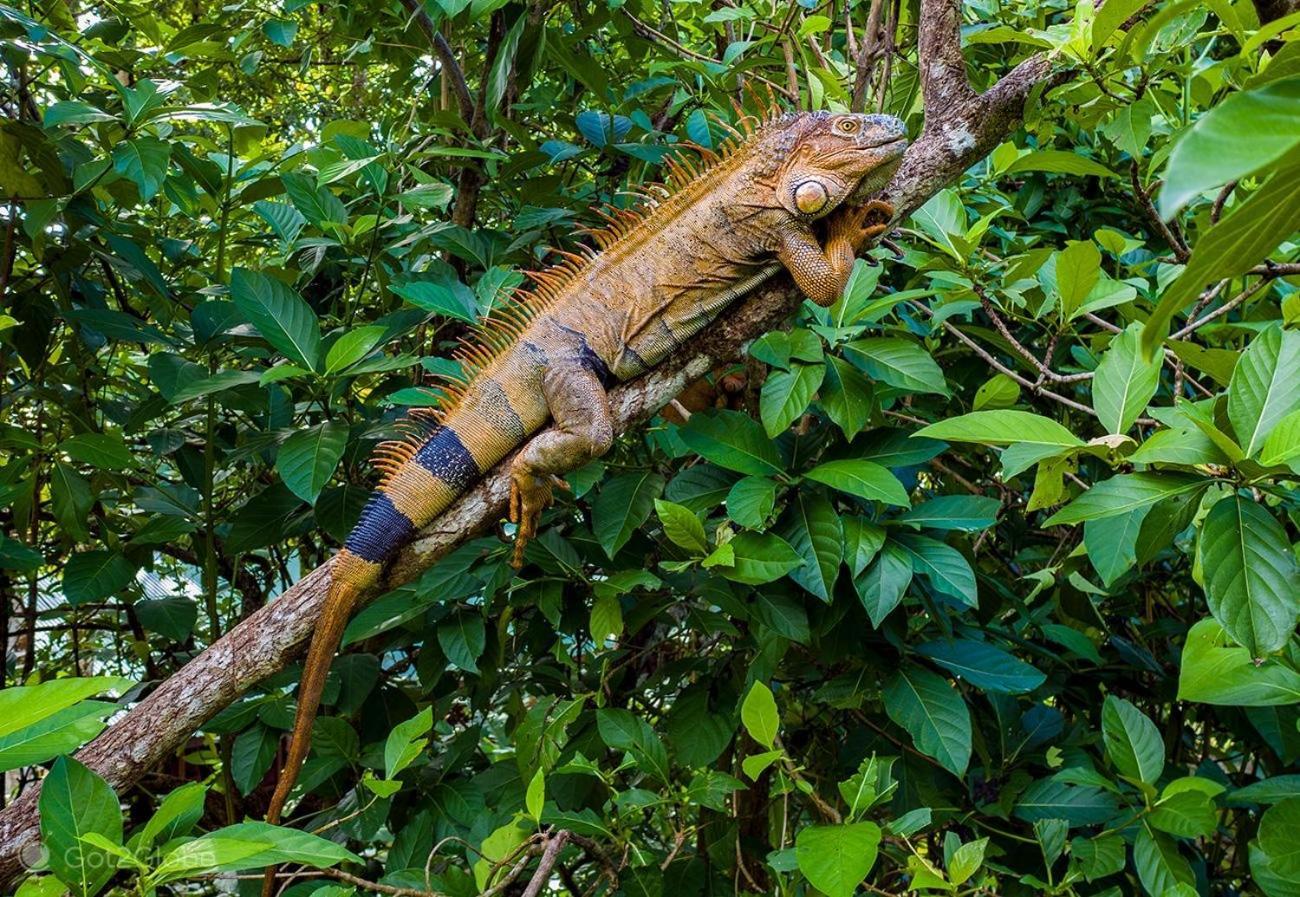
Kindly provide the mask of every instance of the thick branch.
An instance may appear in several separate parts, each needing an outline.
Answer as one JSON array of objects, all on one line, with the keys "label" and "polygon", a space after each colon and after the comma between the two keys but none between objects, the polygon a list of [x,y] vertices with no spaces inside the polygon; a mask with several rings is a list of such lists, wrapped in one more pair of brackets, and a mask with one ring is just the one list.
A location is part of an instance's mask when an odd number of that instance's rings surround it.
[{"label": "thick branch", "polygon": [[[171,754],[208,720],[264,678],[286,667],[313,631],[328,582],[328,565],[315,569],[277,599],[250,616],[165,682],[76,756],[121,792],[131,787],[146,771]],[[930,121],[922,137],[909,150],[886,192],[901,219],[957,178],[1011,132],[1030,91],[1051,74],[1047,60],[1036,57],[1020,65],[984,96],[968,95],[962,103],[942,111],[945,127]],[[611,404],[618,433],[638,426],[693,381],[722,362],[736,358],[748,342],[781,323],[803,300],[775,265],[768,270],[774,278],[649,375],[612,390]],[[493,526],[504,515],[508,486],[503,463],[423,531],[390,567],[389,586],[408,582],[461,542]],[[37,788],[33,787],[0,813],[0,886],[9,884],[22,869],[21,854],[34,848],[38,837]]]},{"label": "thick branch", "polygon": [[937,124],[943,124],[949,111],[969,101],[973,96],[960,44],[961,0],[922,0],[920,32],[918,38],[918,57],[927,127]]}]

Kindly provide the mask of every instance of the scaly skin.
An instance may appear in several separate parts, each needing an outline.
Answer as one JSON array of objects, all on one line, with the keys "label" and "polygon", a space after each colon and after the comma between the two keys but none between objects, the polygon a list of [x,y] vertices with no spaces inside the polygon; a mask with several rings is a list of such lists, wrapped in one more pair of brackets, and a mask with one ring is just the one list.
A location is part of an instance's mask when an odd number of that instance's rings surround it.
[{"label": "scaly skin", "polygon": [[[902,123],[890,116],[801,113],[770,118],[720,159],[697,171],[688,163],[673,168],[672,185],[643,212],[617,212],[610,230],[591,233],[602,250],[587,257],[568,254],[561,265],[533,275],[538,288],[483,332],[486,348],[469,348],[461,354],[471,376],[453,387],[445,408],[424,420],[425,432],[379,452],[386,476],[332,565],[332,581],[304,669],[291,746],[266,818],[278,822],[308,749],[310,732],[329,664],[357,597],[379,579],[384,562],[483,474],[550,421],[554,427],[531,441],[511,464],[510,520],[518,526],[513,562],[518,567],[563,474],[606,452],[614,436],[606,389],[656,366],[762,279],[773,259],[779,260],[808,298],[825,307],[837,301],[858,251],[884,230],[893,210],[881,201],[850,207],[847,200],[882,185],[897,166],[906,143]],[[826,217],[824,245],[815,235],[814,224]],[[274,885],[269,870],[264,891],[269,897]]]}]

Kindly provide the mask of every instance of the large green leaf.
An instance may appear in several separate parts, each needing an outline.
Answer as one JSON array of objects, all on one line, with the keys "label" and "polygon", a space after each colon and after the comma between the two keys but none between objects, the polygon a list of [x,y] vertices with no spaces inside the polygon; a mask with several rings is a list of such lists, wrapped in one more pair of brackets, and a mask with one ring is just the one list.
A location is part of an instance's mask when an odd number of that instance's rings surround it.
[{"label": "large green leaf", "polygon": [[875,862],[881,835],[880,827],[870,822],[858,822],[840,825],[811,826],[801,829],[796,838],[796,857],[799,869],[812,885],[828,897],[851,897],[856,893],[858,884],[867,876]]},{"label": "large green leaf", "polygon": [[1044,522],[1044,526],[1075,523],[1127,514],[1165,499],[1206,487],[1210,482],[1204,478],[1189,474],[1141,472],[1130,474],[1122,474],[1096,484]]},{"label": "large green leaf", "polygon": [[118,710],[118,704],[100,701],[82,701],[74,705],[58,710],[32,724],[0,737],[0,771],[14,770],[46,762],[60,755],[72,752],[99,734],[105,726],[104,719]]},{"label": "large green leaf", "polygon": [[902,547],[893,542],[886,542],[876,556],[874,561],[854,578],[854,586],[873,626],[877,628],[894,608],[898,605],[912,580],[914,571],[911,557]]},{"label": "large green leaf", "polygon": [[117,143],[113,151],[113,161],[115,170],[135,183],[139,191],[141,200],[148,202],[159,192],[166,177],[171,151],[171,144],[157,138],[140,136]]},{"label": "large green leaf", "polygon": [[910,734],[917,749],[936,760],[946,769],[958,776],[963,775],[970,761],[972,730],[969,710],[959,691],[938,675],[916,665],[905,663],[883,688],[885,709],[891,720]]},{"label": "large green leaf", "polygon": [[1109,756],[1122,776],[1149,784],[1155,784],[1164,768],[1165,746],[1154,723],[1131,703],[1110,694],[1103,703],[1102,716],[1103,739]]},{"label": "large green leaf", "polygon": [[1275,659],[1266,660],[1257,665],[1247,649],[1235,646],[1219,624],[1214,619],[1205,619],[1194,625],[1188,633],[1181,657],[1178,694],[1180,700],[1227,706],[1281,706],[1300,703],[1300,674],[1285,663]]},{"label": "large green leaf", "polygon": [[1150,897],[1163,897],[1181,884],[1194,885],[1195,875],[1189,863],[1180,853],[1176,842],[1163,833],[1154,831],[1144,824],[1135,837],[1133,849],[1133,861],[1143,888]]},{"label": "large green leaf", "polygon": [[1031,445],[1054,447],[1064,450],[1082,446],[1085,442],[1055,421],[1029,412],[1009,409],[973,412],[944,420],[920,429],[913,436],[957,442],[971,442],[990,446]]},{"label": "large green leaf", "polygon": [[314,427],[294,433],[281,445],[276,460],[276,467],[286,485],[296,496],[313,505],[336,469],[346,448],[349,430],[346,424],[339,422],[325,422]]},{"label": "large green leaf", "polygon": [[1216,503],[1205,518],[1198,543],[1207,599],[1211,612],[1231,637],[1257,658],[1282,649],[1294,634],[1300,605],[1297,594],[1300,583],[1295,556],[1284,528],[1268,510],[1255,502],[1235,494]]},{"label": "large green leaf", "polygon": [[745,474],[763,476],[782,474],[783,465],[774,445],[757,422],[745,415],[731,411],[721,411],[710,414],[702,413],[693,414],[687,426],[680,430],[681,438],[689,448],[718,465]]},{"label": "large green leaf", "polygon": [[909,534],[900,534],[895,541],[910,555],[914,571],[924,576],[935,591],[969,607],[978,607],[978,591],[974,573],[963,553],[943,542],[924,536]]},{"label": "large green leaf", "polygon": [[873,378],[908,392],[949,394],[941,369],[926,350],[909,340],[893,337],[873,337],[845,344],[842,349],[849,360]]},{"label": "large green leaf", "polygon": [[1227,413],[1240,446],[1248,457],[1254,457],[1262,448],[1273,429],[1288,415],[1300,408],[1300,332],[1271,327],[1259,334],[1241,356],[1233,373],[1228,393]]},{"label": "large green leaf", "polygon": [[291,360],[310,370],[320,370],[321,338],[316,314],[298,294],[279,280],[246,268],[235,268],[232,273],[230,287],[232,299],[242,315],[275,348]]},{"label": "large green leaf", "polygon": [[1034,690],[1046,680],[1045,675],[1033,666],[988,643],[969,639],[954,639],[928,642],[917,646],[916,651],[959,677],[988,692],[1011,694],[1021,694]]},{"label": "large green leaf", "polygon": [[1158,386],[1162,363],[1160,358],[1145,359],[1140,347],[1141,325],[1132,325],[1113,340],[1096,371],[1092,386],[1093,405],[1102,423],[1110,433],[1125,433],[1154,395]]},{"label": "large green leaf", "polygon": [[804,564],[791,571],[790,577],[809,592],[823,601],[829,603],[839,571],[843,554],[843,532],[840,518],[829,501],[819,492],[797,494],[791,502],[778,532],[803,558]]},{"label": "large green leaf", "polygon": [[96,833],[114,844],[122,843],[123,823],[117,796],[104,780],[77,761],[68,757],[59,757],[44,780],[38,801],[43,842],[49,853],[50,870],[79,897],[89,897],[101,891],[115,871],[115,860],[108,851],[82,840],[83,836]]},{"label": "large green leaf", "polygon": [[1183,272],[1167,289],[1142,330],[1142,348],[1150,356],[1168,334],[1170,322],[1176,314],[1192,303],[1209,281],[1241,275],[1265,259],[1283,241],[1294,233],[1296,216],[1300,214],[1300,193],[1294,186],[1300,174],[1300,161],[1290,156],[1291,164],[1275,173],[1266,183],[1199,239]]},{"label": "large green leaf", "polygon": [[810,364],[792,363],[790,370],[773,370],[764,382],[760,397],[760,416],[767,435],[774,438],[785,431],[805,410],[821,385],[826,372],[825,364]]},{"label": "large green leaf", "polygon": [[1169,156],[1159,200],[1161,214],[1169,218],[1199,193],[1217,188],[1250,174],[1282,158],[1300,143],[1300,128],[1296,127],[1295,112],[1300,103],[1300,76],[1275,81],[1255,90],[1234,93],[1202,115],[1178,140]]},{"label": "large green leaf", "polygon": [[1300,879],[1300,798],[1289,798],[1277,803],[1264,813],[1259,825],[1258,836],[1258,845],[1269,858],[1270,866],[1276,873]]},{"label": "large green leaf", "polygon": [[750,736],[761,746],[768,749],[773,747],[778,732],[780,717],[774,697],[767,685],[761,682],[754,682],[741,705],[741,720]]},{"label": "large green leaf", "polygon": [[598,540],[609,557],[613,557],[649,517],[655,506],[655,501],[663,492],[664,478],[653,471],[639,471],[612,478],[603,485],[593,504],[593,528]]},{"label": "large green leaf", "polygon": [[64,594],[71,605],[76,606],[104,599],[122,593],[136,578],[137,566],[121,553],[105,550],[82,551],[71,556],[65,566],[62,584]]},{"label": "large green leaf", "polygon": [[149,881],[155,885],[213,873],[259,869],[272,865],[291,863],[323,868],[346,862],[362,863],[362,859],[340,845],[311,833],[255,821],[241,823],[221,828],[179,845],[169,851],[149,877]]},{"label": "large green leaf", "polygon": [[132,685],[131,680],[110,676],[56,679],[29,686],[17,686],[0,690],[0,737],[7,736],[39,722],[92,696],[111,691],[122,691]]},{"label": "large green leaf", "polygon": [[907,493],[899,480],[886,468],[871,461],[852,459],[846,459],[824,463],[805,474],[807,478],[854,496],[898,506],[907,507],[910,503]]}]

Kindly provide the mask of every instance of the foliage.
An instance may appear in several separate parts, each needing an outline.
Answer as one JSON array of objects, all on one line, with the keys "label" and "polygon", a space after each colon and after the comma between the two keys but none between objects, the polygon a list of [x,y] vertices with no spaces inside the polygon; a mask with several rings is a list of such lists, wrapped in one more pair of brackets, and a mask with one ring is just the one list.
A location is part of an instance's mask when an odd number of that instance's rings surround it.
[{"label": "foliage", "polygon": [[[329,685],[291,829],[261,824],[298,671],[276,675],[205,725],[177,765],[124,795],[66,754],[95,736],[119,705],[94,696],[160,680],[332,552],[357,516],[371,480],[363,461],[405,408],[425,404],[455,342],[597,209],[656,176],[674,142],[714,146],[765,82],[817,109],[869,104],[921,125],[915,3],[517,3],[483,0],[328,5],[49,3],[0,10],[6,122],[0,123],[2,428],[0,584],[9,659],[0,710],[0,762],[45,780],[39,810],[47,856],[18,893],[188,893],[195,880],[283,863],[336,867],[395,888],[467,896],[519,888],[562,831],[556,886],[575,894],[853,893],[1296,895],[1300,833],[1300,653],[1294,532],[1300,517],[1300,295],[1298,291],[1300,20],[1261,21],[1247,2],[966,3],[962,52],[980,89],[1033,52],[1051,53],[1062,78],[1036,96],[1011,139],[912,216],[829,310],[807,305],[727,371],[748,378],[738,401],[717,389],[688,417],[661,418],[579,472],[516,576],[503,541],[479,538],[356,616]],[[431,43],[425,24],[446,33],[467,85]],[[352,886],[311,879],[290,890],[332,897]]]}]

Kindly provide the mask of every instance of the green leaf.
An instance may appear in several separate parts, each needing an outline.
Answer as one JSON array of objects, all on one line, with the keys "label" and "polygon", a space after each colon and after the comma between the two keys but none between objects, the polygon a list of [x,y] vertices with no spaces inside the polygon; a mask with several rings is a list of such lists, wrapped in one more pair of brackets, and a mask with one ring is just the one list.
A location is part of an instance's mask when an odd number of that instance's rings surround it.
[{"label": "green leaf", "polygon": [[1300,102],[1300,76],[1276,81],[1255,90],[1233,93],[1201,115],[1180,137],[1170,153],[1158,204],[1162,216],[1169,218],[1199,194],[1237,180],[1281,159],[1300,144],[1300,131],[1295,124],[1295,110]]},{"label": "green leaf", "polygon": [[273,825],[263,822],[245,822],[218,829],[179,845],[167,853],[148,879],[154,885],[215,873],[260,869],[272,865],[290,863],[325,868],[344,862],[362,863],[361,858],[337,844],[308,832]]},{"label": "green leaf", "polygon": [[1113,340],[1096,371],[1092,387],[1093,407],[1109,433],[1122,434],[1128,430],[1154,395],[1158,387],[1162,361],[1159,357],[1146,360],[1140,348],[1141,324],[1133,324]]},{"label": "green leaf", "polygon": [[123,592],[136,580],[137,566],[120,553],[106,550],[77,552],[69,558],[65,566],[62,583],[63,593],[73,607],[109,598]]},{"label": "green leaf", "polygon": [[867,876],[875,862],[882,833],[878,826],[870,822],[856,822],[841,825],[809,826],[800,830],[796,838],[796,856],[799,869],[812,885],[828,897],[852,897],[861,881]]},{"label": "green leaf", "polygon": [[655,507],[656,498],[663,492],[664,478],[653,471],[643,470],[610,478],[602,486],[593,503],[592,525],[597,539],[609,557],[613,558],[648,518]]},{"label": "green leaf", "polygon": [[913,567],[911,559],[907,552],[894,542],[886,542],[872,564],[854,579],[854,586],[874,628],[878,628],[891,611],[899,604],[913,577]]},{"label": "green leaf", "polygon": [[721,411],[713,413],[698,412],[692,415],[687,425],[679,431],[682,440],[691,450],[720,466],[745,474],[760,476],[778,475],[783,473],[783,464],[772,441],[752,418],[735,411]]},{"label": "green leaf", "polygon": [[751,585],[763,584],[780,578],[803,563],[803,558],[784,540],[773,534],[762,534],[750,532],[742,532],[722,546],[730,549],[733,559],[732,565],[717,568],[727,579]]},{"label": "green leaf", "polygon": [[826,370],[825,364],[809,364],[793,363],[790,370],[772,370],[762,386],[759,406],[762,423],[768,436],[774,438],[782,433],[805,411],[824,378]]},{"label": "green leaf", "polygon": [[1151,825],[1160,831],[1180,837],[1192,838],[1212,835],[1217,827],[1217,811],[1209,794],[1198,790],[1186,790],[1173,793],[1166,793],[1156,805],[1149,818]]},{"label": "green leaf", "polygon": [[683,505],[656,498],[654,502],[655,511],[664,529],[665,535],[676,545],[690,552],[697,554],[708,553],[708,544],[704,529],[698,517]]},{"label": "green leaf", "polygon": [[1061,305],[1061,315],[1067,319],[1072,318],[1096,285],[1100,276],[1101,253],[1092,241],[1068,241],[1066,248],[1057,253],[1056,268],[1056,283]]},{"label": "green leaf", "polygon": [[198,605],[189,597],[175,596],[162,598],[137,601],[134,605],[134,609],[141,625],[147,631],[157,633],[173,641],[184,642],[193,631],[198,615]]},{"label": "green leaf", "polygon": [[325,422],[309,429],[297,431],[280,446],[276,461],[276,468],[285,484],[295,495],[310,504],[314,504],[336,469],[347,446],[349,427],[341,422]]},{"label": "green leaf", "polygon": [[1257,666],[1247,649],[1234,646],[1220,625],[1212,618],[1196,623],[1188,633],[1181,657],[1178,696],[1180,700],[1227,706],[1281,706],[1300,702],[1300,674],[1278,660],[1267,660]]},{"label": "green leaf", "polygon": [[1088,882],[1121,872],[1124,868],[1126,860],[1126,849],[1122,837],[1115,835],[1103,835],[1092,838],[1077,837],[1070,842],[1070,856]]},{"label": "green leaf", "polygon": [[1102,718],[1103,739],[1109,756],[1120,774],[1132,780],[1154,785],[1164,768],[1165,747],[1155,724],[1131,703],[1110,694],[1103,703]]},{"label": "green leaf", "polygon": [[142,828],[138,836],[133,836],[132,845],[137,851],[147,851],[154,843],[163,843],[187,834],[202,819],[207,789],[201,782],[189,782],[169,792],[160,802],[158,808]]},{"label": "green leaf", "polygon": [[933,590],[971,608],[978,607],[978,591],[974,573],[964,555],[947,544],[925,536],[910,534],[900,534],[896,541],[909,554],[914,571],[925,577]]},{"label": "green leaf", "polygon": [[776,493],[776,483],[765,477],[750,476],[736,481],[726,496],[727,515],[734,521],[742,526],[757,529],[763,526],[774,509]]},{"label": "green leaf", "polygon": [[979,868],[983,863],[989,839],[985,837],[963,844],[954,852],[946,864],[946,869],[949,881],[954,885],[959,886],[967,881]]},{"label": "green leaf", "polygon": [[819,492],[796,494],[790,504],[779,533],[803,558],[804,563],[790,572],[790,578],[822,601],[830,603],[843,555],[843,536],[840,518],[829,501]]},{"label": "green leaf", "polygon": [[1289,414],[1280,420],[1269,433],[1260,451],[1258,459],[1264,466],[1288,465],[1300,456],[1300,410]]},{"label": "green leaf", "polygon": [[1072,151],[1050,150],[1033,150],[1012,162],[1006,169],[1007,174],[1036,171],[1041,172],[1070,174],[1106,178],[1119,177],[1114,172],[1099,163]]},{"label": "green leaf", "polygon": [[328,222],[339,223],[346,223],[348,219],[347,210],[343,203],[326,187],[317,187],[311,177],[299,172],[292,172],[282,176],[281,180],[289,197],[293,204],[311,224],[319,227]]},{"label": "green leaf", "polygon": [[420,755],[433,732],[432,707],[426,707],[414,716],[394,726],[387,736],[384,749],[384,766],[386,779],[393,779],[410,765]]},{"label": "green leaf", "polygon": [[887,337],[873,337],[845,344],[841,349],[849,360],[873,378],[908,392],[948,395],[948,390],[941,370],[930,354],[917,344],[903,338]]},{"label": "green leaf", "polygon": [[1084,544],[1089,560],[1102,579],[1103,584],[1109,587],[1137,563],[1137,543],[1144,521],[1153,506],[1145,506],[1117,516],[1089,520],[1084,523]]},{"label": "green leaf", "polygon": [[973,409],[977,411],[1006,409],[1014,405],[1020,399],[1020,386],[1016,381],[1004,374],[998,373],[981,385],[976,391],[973,402]]},{"label": "green leaf", "polygon": [[916,506],[895,518],[899,523],[907,523],[930,529],[966,531],[971,532],[988,529],[994,525],[1001,503],[998,499],[972,495],[942,495]]},{"label": "green leaf", "polygon": [[56,679],[29,686],[15,686],[0,690],[0,737],[6,737],[38,723],[92,696],[112,691],[124,691],[133,684],[131,680],[110,676]]},{"label": "green leaf", "polygon": [[1033,445],[1066,449],[1081,447],[1085,442],[1055,421],[1029,412],[1007,409],[968,413],[927,426],[916,432],[912,436],[958,442],[970,442],[994,446]]},{"label": "green leaf", "polygon": [[1264,506],[1235,494],[1215,503],[1205,518],[1198,543],[1207,601],[1211,612],[1231,637],[1254,657],[1263,657],[1283,648],[1294,634],[1300,603],[1296,599],[1300,578],[1294,553],[1284,528]]},{"label": "green leaf", "polygon": [[152,137],[136,137],[116,144],[112,154],[115,170],[135,183],[142,201],[149,202],[159,192],[166,177],[172,144]]},{"label": "green leaf", "polygon": [[1240,275],[1265,259],[1283,241],[1294,233],[1294,223],[1300,212],[1300,192],[1293,188],[1300,173],[1300,164],[1292,164],[1275,173],[1264,185],[1253,193],[1229,215],[1210,228],[1197,242],[1182,274],[1167,289],[1145,325],[1142,336],[1142,348],[1149,356],[1168,334],[1169,325],[1174,316],[1194,301],[1208,282]]},{"label": "green leaf", "polygon": [[388,333],[387,328],[379,326],[368,326],[346,331],[330,348],[325,357],[325,374],[330,375],[338,372],[363,359],[381,342]]},{"label": "green leaf", "polygon": [[294,20],[282,19],[270,19],[263,22],[262,31],[272,43],[282,47],[287,47],[291,46],[297,31],[297,24]]},{"label": "green leaf", "polygon": [[71,757],[59,757],[44,780],[38,800],[42,840],[49,853],[50,870],[79,897],[98,894],[115,872],[115,862],[106,850],[88,844],[82,838],[90,833],[98,834],[113,844],[121,844],[123,835],[122,816],[117,796],[102,778]]},{"label": "green leaf", "polygon": [[1144,825],[1137,833],[1133,848],[1133,862],[1142,886],[1150,897],[1161,897],[1180,884],[1195,885],[1195,876],[1189,863],[1179,852],[1176,843],[1167,836]]},{"label": "green leaf", "polygon": [[298,294],[283,283],[260,272],[238,267],[232,271],[230,288],[233,301],[240,312],[271,345],[291,360],[310,370],[319,370],[321,343],[318,320],[314,312]]},{"label": "green leaf", "polygon": [[910,500],[901,482],[886,468],[871,461],[850,459],[825,462],[806,473],[805,477],[851,495],[896,506],[909,507]]},{"label": "green leaf", "polygon": [[1032,823],[1047,819],[1064,819],[1072,827],[1103,824],[1110,820],[1119,809],[1118,801],[1108,792],[1093,786],[1076,786],[1050,778],[1036,781],[1027,788],[1016,802],[1014,815],[1021,820]]},{"label": "green leaf", "polygon": [[863,430],[870,417],[873,393],[870,381],[849,363],[837,357],[828,355],[824,381],[819,392],[819,401],[826,414],[842,431],[846,439],[851,439]]},{"label": "green leaf", "polygon": [[969,711],[960,693],[941,677],[921,667],[905,663],[885,685],[883,691],[886,712],[893,721],[910,734],[917,749],[936,760],[955,775],[964,775],[971,756],[971,723]]},{"label": "green leaf", "polygon": [[247,796],[257,787],[274,762],[279,743],[278,733],[263,725],[256,725],[240,733],[236,739],[232,748],[230,770],[232,779],[242,795]]},{"label": "green leaf", "polygon": [[1300,408],[1300,332],[1271,327],[1258,334],[1241,356],[1233,373],[1228,392],[1227,413],[1238,442],[1248,457],[1253,457],[1260,452],[1268,436],[1281,420]]},{"label": "green leaf", "polygon": [[545,801],[545,774],[543,769],[539,767],[527,787],[525,795],[525,807],[530,817],[536,821],[540,822]]},{"label": "green leaf", "polygon": [[458,668],[470,673],[478,674],[477,661],[484,651],[486,643],[485,627],[482,615],[476,612],[463,612],[455,615],[452,619],[439,625],[437,631],[438,642],[448,660]]},{"label": "green leaf", "polygon": [[780,718],[778,709],[772,692],[763,682],[754,682],[741,705],[741,719],[746,730],[757,743],[768,749],[772,749],[778,732]]},{"label": "green leaf", "polygon": [[99,701],[82,701],[72,706],[55,711],[36,722],[0,737],[0,771],[8,771],[47,762],[62,754],[70,753],[95,737],[105,728],[104,719],[117,711],[117,704]]},{"label": "green leaf", "polygon": [[1258,837],[1259,846],[1269,858],[1271,869],[1279,875],[1290,876],[1300,879],[1300,798],[1290,798],[1277,803],[1265,812],[1259,824]]},{"label": "green leaf", "polygon": [[60,449],[73,458],[96,467],[108,470],[126,470],[137,466],[137,461],[120,436],[104,433],[83,433],[63,441],[60,445]]},{"label": "green leaf", "polygon": [[966,639],[927,642],[916,647],[916,651],[975,686],[989,692],[1008,694],[1022,694],[1032,691],[1045,681],[1045,675],[1031,665],[988,643]]},{"label": "green leaf", "polygon": [[1079,523],[1088,520],[1118,516],[1172,497],[1204,488],[1210,484],[1206,478],[1187,474],[1140,472],[1115,476],[1093,486],[1044,522],[1044,526]]}]

